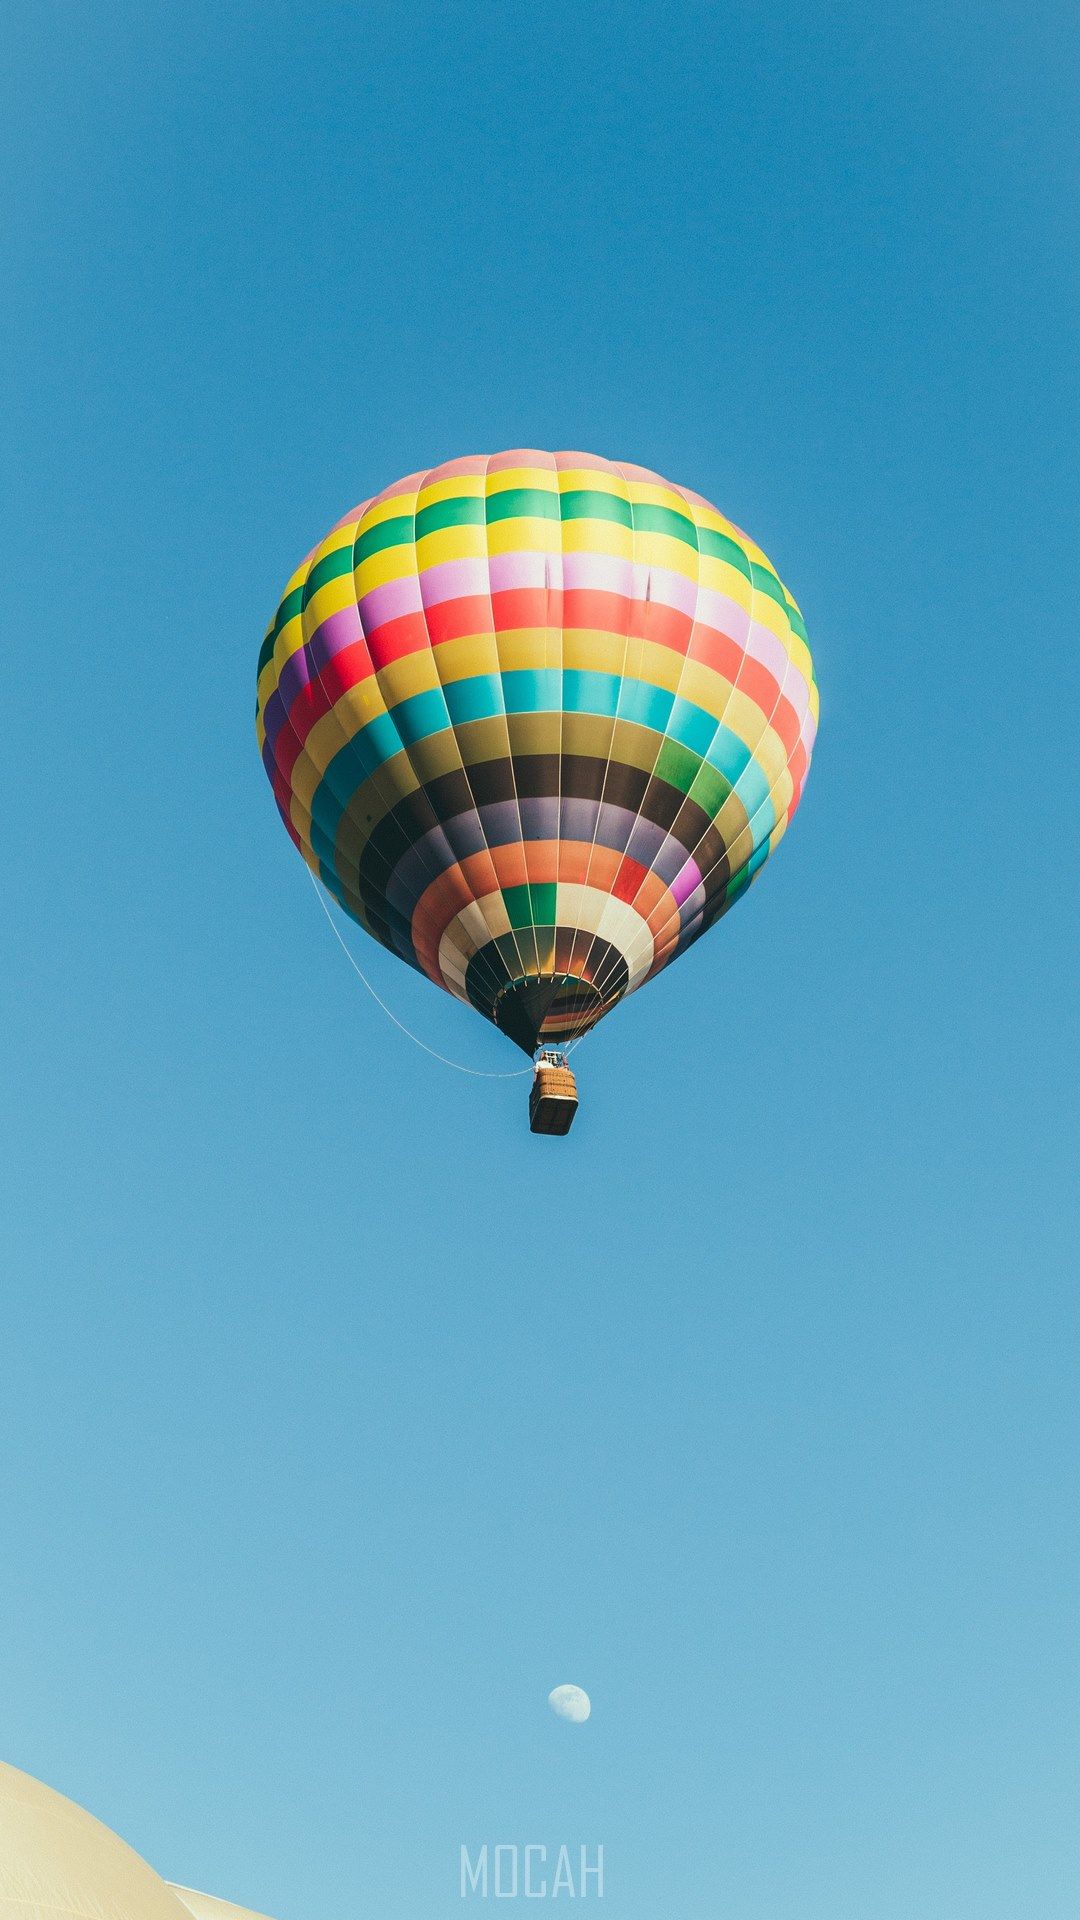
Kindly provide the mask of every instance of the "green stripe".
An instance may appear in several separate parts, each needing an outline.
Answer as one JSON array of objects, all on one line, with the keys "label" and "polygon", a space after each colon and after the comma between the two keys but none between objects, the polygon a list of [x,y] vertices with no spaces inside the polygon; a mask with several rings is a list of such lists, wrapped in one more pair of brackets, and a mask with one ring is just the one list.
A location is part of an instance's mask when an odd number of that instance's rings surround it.
[{"label": "green stripe", "polygon": [[538,489],[508,488],[487,498],[487,522],[491,524],[513,517],[541,518],[558,522],[560,516],[559,496],[553,492]]},{"label": "green stripe", "polygon": [[800,613],[788,597],[787,602],[787,612],[791,628],[807,647],[809,647],[809,641],[805,624]]},{"label": "green stripe", "polygon": [[697,532],[693,522],[674,510],[648,503],[641,503],[633,506],[633,524],[635,531],[658,533],[679,539],[697,552],[698,548]]},{"label": "green stripe", "polygon": [[304,588],[299,586],[286,595],[280,604],[272,633],[272,646],[285,626],[302,611]]},{"label": "green stripe", "polygon": [[[633,505],[618,495],[592,490],[571,490],[558,495],[541,489],[509,488],[488,497],[468,496],[442,500],[423,509],[415,516],[397,516],[366,530],[356,543],[355,564],[385,549],[406,544],[451,526],[493,524],[514,516],[573,521],[588,519],[612,522],[638,531],[658,533],[673,537],[705,555],[725,560],[781,604],[787,604],[778,580],[769,570],[750,563],[738,542],[721,532],[695,526],[693,520],[671,509],[648,503]],[[314,570],[312,578],[328,578],[343,568],[332,564],[339,556],[331,555]]]},{"label": "green stripe", "polygon": [[750,561],[737,540],[717,530],[696,526],[693,520],[671,509],[648,503],[633,505],[618,494],[578,488],[558,495],[544,489],[508,488],[489,496],[461,496],[433,503],[416,515],[399,515],[366,529],[353,548],[347,545],[322,559],[313,569],[304,587],[296,589],[281,602],[273,632],[264,643],[259,672],[266,663],[278,634],[320,587],[373,555],[390,548],[406,545],[450,526],[494,524],[515,517],[573,521],[593,519],[675,538],[699,553],[731,564],[758,590],[784,609],[794,631],[806,642],[806,630],[777,576],[768,568]]},{"label": "green stripe", "polygon": [[704,527],[699,530],[700,551],[704,555],[722,560],[733,566],[749,581],[752,577],[751,565],[743,549],[734,539],[718,531]]},{"label": "green stripe", "polygon": [[700,757],[685,746],[669,737],[665,737],[657,758],[654,777],[688,795],[702,764]]},{"label": "green stripe", "polygon": [[633,525],[630,503],[619,496],[603,492],[588,490],[571,490],[561,494],[561,518],[565,520],[588,519],[605,520],[621,524],[629,528]]},{"label": "green stripe", "polygon": [[503,888],[503,899],[511,926],[516,930],[556,925],[556,883],[526,884]]},{"label": "green stripe", "polygon": [[445,499],[427,506],[417,514],[415,524],[415,537],[417,541],[428,535],[454,525],[483,525],[485,521],[485,500],[481,497],[468,496]]},{"label": "green stripe", "polygon": [[355,543],[355,563],[358,567],[362,561],[388,548],[409,543],[413,540],[414,521],[412,514],[388,519],[366,530]]},{"label": "green stripe", "polygon": [[264,668],[271,659],[273,655],[277,629],[275,616],[275,622],[271,627],[263,641],[258,660],[257,673],[257,681],[260,679]]},{"label": "green stripe", "polygon": [[525,929],[533,924],[530,891],[528,884],[503,888],[503,900],[511,927],[517,929]]},{"label": "green stripe", "polygon": [[531,895],[531,924],[537,927],[554,926],[556,922],[557,885],[553,883],[531,883],[528,889]]},{"label": "green stripe", "polygon": [[703,761],[689,793],[689,798],[696,803],[714,822],[732,791],[731,783],[707,761]]},{"label": "green stripe", "polygon": [[314,566],[308,575],[303,588],[302,606],[306,607],[312,597],[323,585],[332,580],[352,571],[352,545],[345,545],[327,555]]},{"label": "green stripe", "polygon": [[754,588],[774,600],[790,618],[787,597],[781,584],[773,573],[759,564],[753,563],[751,567],[751,578]]}]

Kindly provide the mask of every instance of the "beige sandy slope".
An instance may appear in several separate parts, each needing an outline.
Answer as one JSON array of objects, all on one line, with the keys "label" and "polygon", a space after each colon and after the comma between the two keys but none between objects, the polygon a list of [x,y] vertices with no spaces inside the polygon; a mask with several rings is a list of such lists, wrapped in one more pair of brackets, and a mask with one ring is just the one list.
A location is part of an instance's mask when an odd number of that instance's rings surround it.
[{"label": "beige sandy slope", "polygon": [[81,1807],[19,1770],[0,1761],[0,1920],[266,1920],[235,1904],[185,1888],[169,1886],[121,1839]]},{"label": "beige sandy slope", "polygon": [[16,1768],[0,1762],[0,1920],[190,1920],[189,1911],[146,1862],[98,1820],[71,1801]]},{"label": "beige sandy slope", "polygon": [[183,1903],[195,1920],[268,1920],[266,1916],[233,1903],[174,1883],[167,1883],[170,1889]]}]

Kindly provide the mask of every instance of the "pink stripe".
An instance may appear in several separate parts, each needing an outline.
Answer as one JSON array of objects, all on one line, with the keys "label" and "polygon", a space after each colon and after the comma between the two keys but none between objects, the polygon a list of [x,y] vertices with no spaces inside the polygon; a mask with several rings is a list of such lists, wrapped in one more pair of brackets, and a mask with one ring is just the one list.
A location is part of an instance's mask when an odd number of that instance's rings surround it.
[{"label": "pink stripe", "polygon": [[486,556],[473,556],[446,562],[424,569],[419,577],[424,605],[430,606],[454,599],[488,594],[490,588]]},{"label": "pink stripe", "polygon": [[336,532],[347,525],[355,525],[372,504],[370,497],[361,503],[346,514],[336,523],[332,531]]},{"label": "pink stripe", "polygon": [[483,455],[466,456],[444,463],[433,469],[426,475],[426,485],[432,485],[447,479],[466,476],[481,476],[485,473],[488,463],[488,457]]},{"label": "pink stripe", "polygon": [[370,506],[377,506],[389,500],[396,499],[404,495],[414,495],[425,477],[421,471],[407,476],[393,483],[372,498]]},{"label": "pink stripe", "polygon": [[586,590],[614,593],[629,597],[633,586],[634,570],[629,560],[606,554],[586,553],[568,553],[563,556],[563,575],[565,587],[569,590]]},{"label": "pink stripe", "polygon": [[677,905],[681,907],[695,889],[702,885],[703,876],[695,860],[691,858],[686,863],[671,885],[670,892]]},{"label": "pink stripe", "polygon": [[417,575],[410,575],[374,589],[360,597],[360,609],[365,628],[371,630],[403,615],[424,610]]},{"label": "pink stripe", "polygon": [[745,650],[745,641],[749,625],[749,614],[729,596],[703,586],[700,595],[698,609],[698,621],[733,640]]},{"label": "pink stripe", "polygon": [[790,704],[801,724],[805,723],[809,707],[809,689],[802,675],[792,666],[788,673],[786,684],[782,688],[783,698]]},{"label": "pink stripe", "polygon": [[615,474],[616,470],[613,464],[605,458],[577,451],[561,451],[554,454],[555,465],[559,472],[578,470],[592,471]]},{"label": "pink stripe", "polygon": [[661,604],[692,617],[698,600],[696,583],[678,572],[653,566],[648,570],[647,589],[648,598]]},{"label": "pink stripe", "polygon": [[492,456],[489,463],[489,471],[493,473],[521,467],[545,469],[551,473],[554,480],[554,457],[550,452],[534,449],[514,449]]},{"label": "pink stripe", "polygon": [[750,656],[764,665],[777,681],[777,685],[781,686],[789,666],[789,655],[782,642],[768,629],[753,621],[745,645],[745,650]]},{"label": "pink stripe", "polygon": [[670,492],[677,492],[666,479],[652,470],[626,462],[619,462],[619,467],[628,480],[632,480],[658,486]]},{"label": "pink stripe", "polygon": [[543,588],[551,575],[553,585],[559,585],[561,555],[532,551],[494,555],[489,560],[490,583],[493,591],[504,591],[522,588]]}]

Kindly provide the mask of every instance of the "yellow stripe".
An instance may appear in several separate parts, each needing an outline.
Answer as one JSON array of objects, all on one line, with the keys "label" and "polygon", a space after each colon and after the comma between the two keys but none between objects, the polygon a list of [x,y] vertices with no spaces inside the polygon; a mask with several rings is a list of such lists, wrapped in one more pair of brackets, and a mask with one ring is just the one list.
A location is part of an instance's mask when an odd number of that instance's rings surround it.
[{"label": "yellow stripe", "polygon": [[566,469],[559,472],[558,485],[560,493],[584,490],[607,493],[624,501],[628,498],[627,485],[617,473],[590,469]]},{"label": "yellow stripe", "polygon": [[550,492],[553,496],[558,494],[557,475],[553,469],[545,468],[520,467],[503,469],[488,475],[486,492],[489,498],[508,490],[525,489]]},{"label": "yellow stripe", "polygon": [[462,523],[434,531],[422,536],[415,544],[416,564],[420,571],[451,561],[468,558],[487,558],[486,526],[480,524]]},{"label": "yellow stripe", "polygon": [[481,472],[477,474],[460,474],[453,477],[431,482],[421,488],[417,496],[417,512],[447,499],[466,497],[471,498],[483,498],[485,494],[485,475]]},{"label": "yellow stripe", "polygon": [[618,522],[586,518],[580,518],[561,522],[561,546],[566,553],[584,552],[601,554],[631,562],[635,554],[632,531]]},{"label": "yellow stripe", "polygon": [[383,549],[363,559],[355,570],[356,593],[359,598],[378,587],[416,574],[416,556],[413,544],[409,542]]},{"label": "yellow stripe", "polygon": [[488,554],[495,555],[522,552],[560,552],[560,522],[536,518],[516,517],[490,523],[486,529]]},{"label": "yellow stripe", "polygon": [[390,520],[413,514],[417,495],[410,489],[405,492],[374,504],[366,510],[357,525],[354,536],[358,539],[366,532]]}]

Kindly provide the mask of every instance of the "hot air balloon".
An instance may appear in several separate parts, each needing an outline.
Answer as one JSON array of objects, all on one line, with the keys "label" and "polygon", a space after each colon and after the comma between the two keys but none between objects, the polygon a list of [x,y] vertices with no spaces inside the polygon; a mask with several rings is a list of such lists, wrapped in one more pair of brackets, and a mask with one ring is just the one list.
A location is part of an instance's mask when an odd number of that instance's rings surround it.
[{"label": "hot air balloon", "polygon": [[493,1023],[531,1057],[541,1050],[532,1103],[534,1131],[566,1131],[550,1100],[577,1098],[543,1076],[567,1073],[565,1049],[708,930],[746,891],[783,835],[801,797],[815,735],[818,698],[804,624],[795,602],[758,546],[700,496],[646,469],[576,452],[513,451],[459,459],[399,481],[346,515],[293,574],[264,640],[258,663],[257,736],[284,825],[309,866],[346,914],[390,950]]}]

